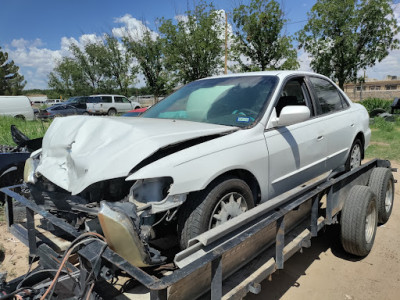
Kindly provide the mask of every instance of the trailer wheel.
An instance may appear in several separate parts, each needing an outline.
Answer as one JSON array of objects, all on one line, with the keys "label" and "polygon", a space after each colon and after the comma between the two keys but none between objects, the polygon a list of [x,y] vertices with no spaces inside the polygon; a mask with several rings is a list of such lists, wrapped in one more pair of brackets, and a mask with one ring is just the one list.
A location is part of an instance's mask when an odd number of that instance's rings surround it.
[{"label": "trailer wheel", "polygon": [[374,242],[377,226],[377,218],[376,197],[369,187],[357,185],[351,189],[345,201],[341,216],[341,240],[344,250],[349,253],[359,256],[366,256],[372,248]]},{"label": "trailer wheel", "polygon": [[387,222],[391,214],[393,206],[394,196],[394,180],[392,172],[386,168],[379,167],[374,169],[373,170],[370,176],[368,184],[372,191],[376,194],[377,198],[378,220],[379,224],[383,224]]},{"label": "trailer wheel", "polygon": [[180,237],[180,245],[182,249],[186,248],[189,240],[208,230],[217,226],[229,220],[254,207],[254,203],[252,191],[247,184],[243,180],[235,178],[224,178],[202,191],[190,195],[180,209],[180,215],[178,219],[178,233]]}]

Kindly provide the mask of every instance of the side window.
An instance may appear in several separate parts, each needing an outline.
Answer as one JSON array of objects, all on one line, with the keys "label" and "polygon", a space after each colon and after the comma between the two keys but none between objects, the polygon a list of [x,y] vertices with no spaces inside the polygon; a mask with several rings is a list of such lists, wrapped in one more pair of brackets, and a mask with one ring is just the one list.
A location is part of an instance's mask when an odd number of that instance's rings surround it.
[{"label": "side window", "polygon": [[[285,106],[300,105],[307,106],[307,102],[305,92],[305,85],[303,79],[299,78],[288,81],[282,90],[281,95],[276,106],[276,111],[278,118],[282,110]],[[313,110],[309,107],[311,112]]]},{"label": "side window", "polygon": [[310,80],[314,88],[315,93],[321,109],[321,114],[325,114],[340,110],[347,106],[343,105],[345,101],[341,98],[337,88],[328,81],[324,79],[313,77],[311,77]]},{"label": "side window", "polygon": [[102,97],[102,102],[107,103],[112,103],[112,97],[110,96],[102,96],[101,99]]},{"label": "side window", "polygon": [[114,97],[115,104],[116,103],[123,103],[123,97]]},{"label": "side window", "polygon": [[122,102],[125,103],[130,103],[130,102],[127,98],[123,97],[120,98],[122,98]]}]

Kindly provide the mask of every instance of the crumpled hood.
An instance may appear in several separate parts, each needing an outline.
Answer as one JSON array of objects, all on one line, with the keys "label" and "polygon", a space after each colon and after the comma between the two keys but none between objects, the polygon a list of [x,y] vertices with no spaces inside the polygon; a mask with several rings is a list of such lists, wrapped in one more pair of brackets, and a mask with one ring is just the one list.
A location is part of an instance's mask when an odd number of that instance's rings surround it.
[{"label": "crumpled hood", "polygon": [[195,138],[232,131],[236,129],[226,126],[167,119],[133,118],[116,117],[118,118],[101,117],[72,116],[74,117],[56,118],[47,131],[43,140],[41,160],[36,171],[57,185],[74,194],[78,194],[91,184],[104,180],[126,176],[136,165],[159,149],[177,143]]}]

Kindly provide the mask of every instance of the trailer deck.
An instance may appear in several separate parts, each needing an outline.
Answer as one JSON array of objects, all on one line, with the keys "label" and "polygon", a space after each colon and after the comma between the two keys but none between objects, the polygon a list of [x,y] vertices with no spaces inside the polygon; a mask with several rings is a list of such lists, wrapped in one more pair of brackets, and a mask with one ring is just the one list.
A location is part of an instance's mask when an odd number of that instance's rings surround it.
[{"label": "trailer deck", "polygon": [[[185,299],[207,298],[216,299],[240,299],[248,293],[260,293],[260,282],[277,270],[284,268],[284,262],[302,248],[311,246],[311,238],[316,236],[323,227],[337,222],[349,191],[355,186],[367,186],[372,170],[376,168],[386,168],[391,170],[390,162],[375,159],[352,171],[338,176],[326,178],[309,185],[300,187],[287,194],[274,198],[199,236],[190,242],[190,247],[175,256],[174,263],[160,270],[152,268],[142,269],[131,265],[99,240],[90,240],[76,254],[80,261],[67,263],[68,272],[76,276],[63,278],[62,282],[56,284],[65,289],[76,281],[86,282],[93,276],[93,289],[87,297],[97,295],[105,299],[119,295],[118,299]],[[38,259],[41,269],[59,269],[63,253],[56,253],[55,246],[46,242],[43,234],[39,234],[35,226],[35,215],[39,215],[61,230],[71,239],[79,237],[79,233],[71,226],[34,203],[13,191],[13,187],[0,189],[6,196],[7,212],[7,223],[11,232],[30,248],[30,261]],[[112,273],[121,269],[135,287],[119,291],[112,285]],[[54,271],[33,276],[23,283],[33,287],[39,284],[43,285],[37,294],[41,294],[55,272]],[[13,220],[13,200],[26,206],[27,220],[25,224],[16,224]],[[20,285],[22,277],[3,285],[2,289],[11,294]],[[83,290],[72,294],[88,292]]]}]

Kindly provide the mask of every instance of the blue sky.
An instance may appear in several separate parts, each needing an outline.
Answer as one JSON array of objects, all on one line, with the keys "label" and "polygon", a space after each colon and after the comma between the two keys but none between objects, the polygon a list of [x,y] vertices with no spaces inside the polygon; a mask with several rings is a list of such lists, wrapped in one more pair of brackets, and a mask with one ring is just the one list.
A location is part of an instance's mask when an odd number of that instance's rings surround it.
[{"label": "blue sky", "polygon": [[[155,19],[163,17],[168,19],[185,13],[188,6],[193,4],[194,0],[150,0],[146,1],[126,0],[0,0],[0,47],[9,53],[9,57],[15,61],[28,83],[25,89],[38,88],[47,88],[47,76],[54,67],[57,60],[68,53],[68,45],[72,42],[81,43],[98,38],[104,33],[112,32],[117,34],[124,28],[136,28],[142,23],[151,29],[155,29]],[[307,13],[315,2],[314,0],[281,0],[287,18],[291,20],[285,29],[290,35],[303,27],[307,18]],[[382,66],[376,66],[367,72],[371,77],[382,78],[387,74],[400,75],[400,55],[396,52],[380,64]],[[240,0],[217,0],[213,2],[216,8],[230,12]],[[309,59],[301,50],[298,55],[301,63],[301,69],[308,69]],[[249,0],[242,0],[241,2],[248,4]]]}]

